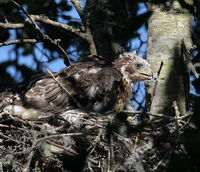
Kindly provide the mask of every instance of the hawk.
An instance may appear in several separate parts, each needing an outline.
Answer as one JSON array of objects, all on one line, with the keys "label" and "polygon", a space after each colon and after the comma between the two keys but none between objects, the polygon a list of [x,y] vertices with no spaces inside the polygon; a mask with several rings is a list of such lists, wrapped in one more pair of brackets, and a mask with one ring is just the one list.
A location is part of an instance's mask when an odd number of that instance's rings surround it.
[{"label": "hawk", "polygon": [[131,95],[133,84],[137,82],[152,79],[152,73],[149,67],[149,63],[134,52],[128,52],[120,55],[120,58],[112,62],[98,55],[92,55],[82,58],[73,64],[58,72],[53,73],[53,78],[49,73],[35,76],[28,81],[0,94],[0,102],[6,102],[3,110],[9,110],[11,114],[16,115],[18,114],[24,116],[29,113],[42,114],[59,114],[71,109],[77,109],[82,108],[86,110],[101,113],[109,111],[117,111],[123,108],[126,101]]}]

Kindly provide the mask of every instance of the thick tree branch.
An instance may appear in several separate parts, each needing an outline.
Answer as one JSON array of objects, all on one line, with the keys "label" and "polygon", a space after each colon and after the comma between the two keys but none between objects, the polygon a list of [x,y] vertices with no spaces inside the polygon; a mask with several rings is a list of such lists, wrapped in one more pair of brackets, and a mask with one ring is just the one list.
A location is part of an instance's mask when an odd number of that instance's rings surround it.
[{"label": "thick tree branch", "polygon": [[90,50],[91,54],[96,55],[97,55],[97,52],[94,40],[90,29],[88,24],[87,23],[82,11],[80,7],[80,5],[77,0],[69,0],[74,6],[78,13],[84,26],[85,26],[85,41],[86,39],[89,44],[90,48]]}]

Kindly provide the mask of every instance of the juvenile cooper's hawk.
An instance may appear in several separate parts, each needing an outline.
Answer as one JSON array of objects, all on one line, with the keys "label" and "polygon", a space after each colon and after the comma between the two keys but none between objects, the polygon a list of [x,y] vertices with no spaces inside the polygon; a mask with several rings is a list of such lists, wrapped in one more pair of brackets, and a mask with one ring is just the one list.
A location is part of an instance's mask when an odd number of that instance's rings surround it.
[{"label": "juvenile cooper's hawk", "polygon": [[[26,114],[30,112],[33,113],[42,113],[59,114],[71,109],[79,108],[78,104],[85,109],[89,111],[99,112],[116,111],[123,108],[124,104],[131,94],[133,84],[140,81],[152,79],[152,74],[147,61],[136,55],[136,52],[129,52],[122,55],[115,61],[113,63],[100,56],[92,55],[81,59],[70,66],[65,68],[62,70],[53,74],[58,82],[55,81],[49,74],[45,74],[34,76],[29,82],[21,84],[14,88],[6,91],[0,94],[0,102],[5,101],[9,102],[4,109],[8,109],[13,114]],[[59,83],[66,88],[70,95],[58,84]]]}]

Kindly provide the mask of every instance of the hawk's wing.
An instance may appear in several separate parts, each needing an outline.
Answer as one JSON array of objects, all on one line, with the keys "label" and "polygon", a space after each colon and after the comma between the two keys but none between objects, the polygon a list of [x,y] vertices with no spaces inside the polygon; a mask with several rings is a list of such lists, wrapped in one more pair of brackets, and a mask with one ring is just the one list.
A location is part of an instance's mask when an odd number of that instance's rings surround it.
[{"label": "hawk's wing", "polygon": [[[89,110],[100,112],[111,110],[120,101],[117,99],[125,98],[127,94],[124,88],[123,82],[123,78],[121,72],[110,62],[103,58],[99,56],[88,56],[90,57],[83,58],[77,62],[61,71],[54,74],[54,75],[61,85],[65,87],[74,99],[81,104],[81,106]],[[47,75],[36,77],[36,78],[30,82],[27,86],[27,88],[23,88],[21,92],[18,93],[18,98],[25,106],[37,109],[39,109],[44,112],[58,113],[71,109],[78,108],[77,104],[62,88],[51,76]],[[124,95],[120,97],[119,94],[121,94],[124,93]]]}]

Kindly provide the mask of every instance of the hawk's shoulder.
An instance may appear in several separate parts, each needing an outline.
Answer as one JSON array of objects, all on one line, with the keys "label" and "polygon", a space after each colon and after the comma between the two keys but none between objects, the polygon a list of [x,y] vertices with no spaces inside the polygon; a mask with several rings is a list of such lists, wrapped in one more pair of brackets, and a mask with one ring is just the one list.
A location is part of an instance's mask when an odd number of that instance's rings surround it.
[{"label": "hawk's shoulder", "polygon": [[72,95],[81,105],[87,109],[94,111],[101,111],[99,112],[110,110],[114,107],[120,90],[125,88],[121,85],[123,85],[123,75],[119,70],[113,63],[106,59],[100,56],[90,56],[86,57],[79,60],[77,62],[61,71],[55,74],[59,82],[63,83],[64,86],[69,90]]}]

